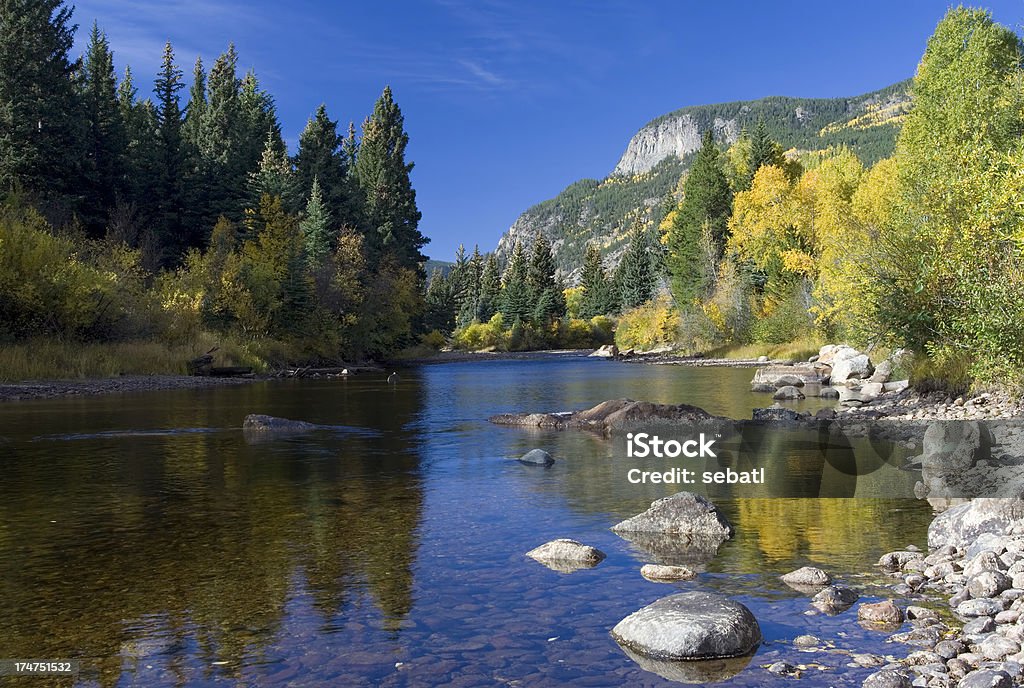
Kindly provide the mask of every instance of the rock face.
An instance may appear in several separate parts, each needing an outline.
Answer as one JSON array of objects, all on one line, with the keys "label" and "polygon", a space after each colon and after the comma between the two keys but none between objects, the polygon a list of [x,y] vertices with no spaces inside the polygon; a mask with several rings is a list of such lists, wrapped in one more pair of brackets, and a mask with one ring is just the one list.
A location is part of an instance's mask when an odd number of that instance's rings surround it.
[{"label": "rock face", "polygon": [[660,660],[692,660],[740,657],[750,654],[760,644],[762,637],[757,620],[745,606],[718,594],[703,592],[687,592],[662,598],[623,619],[611,631],[612,637],[621,645],[641,655]]},{"label": "rock face", "polygon": [[[612,174],[631,175],[649,171],[662,160],[670,156],[683,157],[698,150],[701,144],[701,131],[698,123],[689,113],[675,116],[669,116],[646,126],[633,136]],[[726,120],[716,117],[712,125],[718,139],[731,143],[735,141],[739,132],[739,126],[735,120]]]},{"label": "rock face", "polygon": [[308,422],[279,418],[267,415],[251,414],[244,419],[243,430],[247,432],[266,433],[290,433],[311,431],[317,429],[316,425]]},{"label": "rock face", "polygon": [[928,530],[928,544],[930,548],[938,548],[947,545],[965,547],[970,544],[983,533],[1001,534],[1007,532],[1012,525],[1024,525],[1024,499],[975,499],[970,502],[953,507],[935,517]]},{"label": "rock face", "polygon": [[600,550],[591,546],[585,545],[577,541],[563,538],[548,542],[526,553],[527,556],[555,570],[566,573],[595,566],[607,556]]},{"label": "rock face", "polygon": [[702,496],[685,491],[655,501],[645,512],[621,522],[612,527],[613,532],[620,533],[640,532],[694,535],[725,540],[733,534],[733,527],[715,505]]},{"label": "rock face", "polygon": [[519,458],[518,461],[525,464],[548,466],[552,465],[555,461],[553,457],[547,452],[541,449],[533,449],[528,452]]}]

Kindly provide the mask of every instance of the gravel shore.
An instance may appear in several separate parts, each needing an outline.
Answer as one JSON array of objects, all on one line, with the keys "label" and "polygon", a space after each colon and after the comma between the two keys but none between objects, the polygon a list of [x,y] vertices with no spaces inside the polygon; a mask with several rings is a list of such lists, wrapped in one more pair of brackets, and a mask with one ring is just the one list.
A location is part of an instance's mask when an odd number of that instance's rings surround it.
[{"label": "gravel shore", "polygon": [[88,396],[104,394],[163,390],[202,388],[231,385],[247,384],[253,382],[255,378],[220,378],[177,375],[130,375],[111,378],[72,380],[35,381],[12,383],[0,383],[0,401],[15,401],[74,396]]}]

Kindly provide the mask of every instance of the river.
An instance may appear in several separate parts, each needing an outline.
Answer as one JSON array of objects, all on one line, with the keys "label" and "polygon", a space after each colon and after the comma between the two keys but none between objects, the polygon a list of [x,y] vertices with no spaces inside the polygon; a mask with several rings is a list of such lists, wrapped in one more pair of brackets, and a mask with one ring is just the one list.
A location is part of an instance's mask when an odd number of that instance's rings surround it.
[{"label": "river", "polygon": [[[762,668],[779,659],[807,665],[802,686],[858,685],[871,670],[848,667],[850,652],[898,653],[881,632],[858,627],[854,610],[834,617],[809,613],[808,597],[781,584],[777,575],[809,563],[821,566],[874,601],[888,580],[872,568],[880,554],[912,543],[924,546],[931,510],[911,496],[915,476],[894,466],[906,451],[875,442],[807,436],[780,430],[720,442],[719,456],[701,466],[722,468],[739,461],[765,468],[765,485],[696,485],[722,508],[738,531],[692,581],[670,585],[647,582],[637,570],[658,555],[617,537],[608,528],[680,487],[629,483],[628,469],[665,470],[681,461],[626,458],[624,441],[577,431],[549,432],[492,426],[485,419],[498,412],[578,410],[615,397],[695,404],[714,414],[746,419],[767,397],[749,393],[750,369],[635,365],[565,355],[523,360],[453,363],[400,370],[399,384],[388,385],[381,374],[334,380],[269,381],[240,386],[6,403],[0,409],[0,657],[81,659],[77,679],[0,679],[0,685],[153,686],[621,686],[679,685],[639,667],[612,641],[608,630],[627,614],[675,590],[718,590],[744,603],[756,614],[766,640],[746,667],[722,685],[752,686],[787,682]],[[597,567],[568,574],[552,571],[522,555],[558,536],[597,546],[609,555]],[[324,426],[313,433],[261,440],[241,432],[242,419],[251,412],[304,420]],[[546,470],[511,460],[536,446],[552,452],[557,462]],[[805,632],[831,646],[818,653],[799,653],[790,641]],[[843,468],[865,456],[881,456],[878,469],[857,477]]]}]

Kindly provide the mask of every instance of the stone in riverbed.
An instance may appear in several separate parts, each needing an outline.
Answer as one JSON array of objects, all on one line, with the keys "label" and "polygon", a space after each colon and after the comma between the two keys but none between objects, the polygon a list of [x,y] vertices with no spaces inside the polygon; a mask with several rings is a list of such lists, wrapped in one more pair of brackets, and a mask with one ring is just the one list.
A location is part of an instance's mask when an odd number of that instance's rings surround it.
[{"label": "stone in riverbed", "polygon": [[1005,590],[1011,588],[1011,581],[1003,572],[992,570],[987,570],[972,576],[967,582],[967,586],[972,598],[990,598],[995,597]]},{"label": "stone in riverbed", "polygon": [[782,388],[788,386],[799,387],[803,387],[805,383],[804,379],[795,375],[788,374],[778,377],[774,382],[774,386],[777,388]]},{"label": "stone in riverbed", "polygon": [[1006,601],[999,599],[993,599],[984,598],[980,599],[972,599],[961,602],[956,608],[956,613],[963,617],[988,617],[993,616],[1006,608]]},{"label": "stone in riverbed", "polygon": [[800,400],[805,398],[805,395],[796,386],[783,386],[777,390],[773,396],[773,400]]},{"label": "stone in riverbed", "polygon": [[846,358],[834,363],[831,375],[831,382],[833,385],[843,383],[850,379],[862,379],[867,378],[873,373],[873,367],[867,355],[861,354]]},{"label": "stone in riverbed", "polygon": [[887,572],[895,572],[903,570],[907,567],[908,563],[915,560],[923,560],[924,556],[919,552],[906,550],[902,551],[896,551],[885,554],[880,558],[877,565]]},{"label": "stone in riverbed", "polygon": [[1008,638],[993,633],[980,644],[980,651],[987,659],[995,661],[1002,660],[1008,656],[1020,652],[1021,648],[1020,644]]},{"label": "stone in riverbed", "polygon": [[872,624],[887,625],[897,626],[902,623],[904,617],[901,609],[891,599],[876,603],[862,603],[858,609],[858,619]]},{"label": "stone in riverbed", "polygon": [[725,540],[733,534],[733,527],[716,506],[701,495],[683,491],[655,501],[651,505],[645,512],[616,524],[611,530],[618,533],[645,532],[683,534],[703,536]]},{"label": "stone in riverbed", "polygon": [[532,449],[517,460],[523,464],[550,466],[555,462],[553,457],[547,452],[541,449]]},{"label": "stone in riverbed", "polygon": [[805,566],[781,576],[782,581],[791,586],[796,586],[804,588],[817,586],[819,587],[828,585],[831,581],[829,574],[823,570],[815,567]]},{"label": "stone in riverbed", "polygon": [[833,387],[828,386],[826,387],[822,387],[819,391],[818,396],[823,399],[840,399],[840,392]]},{"label": "stone in riverbed", "polygon": [[966,674],[957,685],[957,688],[1010,688],[1014,685],[1011,677],[1006,672],[989,669],[977,669]]},{"label": "stone in riverbed", "polygon": [[913,684],[910,674],[903,669],[894,669],[886,668],[872,674],[867,677],[862,684],[862,688],[911,688]]},{"label": "stone in riverbed", "polygon": [[570,573],[581,569],[594,567],[604,559],[606,555],[598,549],[571,539],[562,538],[548,542],[526,553],[527,556],[554,570],[565,573]]},{"label": "stone in riverbed", "polygon": [[935,517],[928,530],[928,546],[934,548],[949,544],[960,546],[968,546],[982,533],[1004,534],[1012,526],[1024,524],[1024,499],[1014,498],[980,498],[953,507]]},{"label": "stone in riverbed", "polygon": [[308,422],[293,420],[258,414],[250,414],[244,419],[243,430],[247,432],[270,433],[290,433],[311,431],[317,429],[316,425]]},{"label": "stone in riverbed", "polygon": [[641,655],[662,660],[690,660],[740,657],[750,654],[762,641],[761,631],[756,619],[746,607],[721,595],[705,592],[687,592],[664,597],[630,615],[618,623],[611,631],[612,637],[621,645]]},{"label": "stone in riverbed", "polygon": [[851,589],[844,586],[832,585],[823,589],[812,598],[812,605],[820,611],[829,615],[833,615],[838,614],[848,609],[856,602],[859,597],[857,593]]},{"label": "stone in riverbed", "polygon": [[669,582],[683,580],[691,580],[695,578],[697,574],[692,570],[683,566],[673,566],[653,564],[646,564],[641,568],[640,572],[643,577],[653,582]]}]

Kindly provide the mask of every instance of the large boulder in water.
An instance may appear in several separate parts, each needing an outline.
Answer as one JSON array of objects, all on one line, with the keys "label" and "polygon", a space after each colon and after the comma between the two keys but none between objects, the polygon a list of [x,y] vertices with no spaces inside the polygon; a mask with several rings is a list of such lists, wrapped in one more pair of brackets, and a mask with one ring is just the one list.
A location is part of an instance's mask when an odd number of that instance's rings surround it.
[{"label": "large boulder in water", "polygon": [[707,660],[664,660],[651,658],[638,653],[625,646],[620,646],[624,653],[645,671],[653,673],[674,682],[701,686],[723,682],[743,671],[751,663],[752,655],[734,658]]},{"label": "large boulder in water", "polygon": [[746,607],[721,595],[707,592],[687,592],[662,598],[623,619],[612,629],[611,634],[619,644],[640,655],[658,660],[686,660],[719,659],[745,656],[753,652],[763,639],[756,617]]},{"label": "large boulder in water", "polygon": [[984,533],[1004,534],[1014,525],[1024,525],[1024,499],[1014,498],[1001,499],[997,498],[980,498],[953,507],[935,517],[928,529],[928,547],[934,549],[947,545],[962,547],[967,546]]},{"label": "large boulder in water", "polygon": [[518,461],[525,464],[547,466],[554,464],[555,460],[547,451],[540,449],[533,449],[520,457]]},{"label": "large boulder in water", "polygon": [[244,419],[243,430],[247,432],[266,433],[290,433],[311,431],[318,427],[314,424],[302,421],[293,420],[258,414],[250,414]]},{"label": "large boulder in water", "polygon": [[684,491],[655,501],[645,512],[621,522],[612,527],[613,531],[619,533],[641,532],[654,533],[684,534],[724,540],[729,538],[734,531],[730,523],[714,504],[702,496],[694,493]]}]

